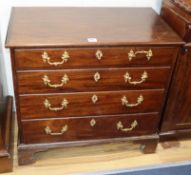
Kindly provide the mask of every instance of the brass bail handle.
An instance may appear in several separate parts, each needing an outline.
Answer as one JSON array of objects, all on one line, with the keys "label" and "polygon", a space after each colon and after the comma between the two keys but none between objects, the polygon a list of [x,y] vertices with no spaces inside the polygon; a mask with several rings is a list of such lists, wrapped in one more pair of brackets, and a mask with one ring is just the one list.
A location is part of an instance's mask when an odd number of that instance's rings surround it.
[{"label": "brass bail handle", "polygon": [[61,111],[67,108],[69,103],[67,99],[64,98],[61,103],[60,106],[61,107],[52,107],[52,106],[48,99],[45,99],[44,102],[44,106],[45,108],[50,110],[51,111],[56,111],[54,112]]},{"label": "brass bail handle", "polygon": [[138,106],[141,104],[142,104],[143,100],[144,102],[144,97],[141,95],[137,98],[137,102],[132,104],[129,103],[127,97],[125,96],[124,95],[121,99],[122,105],[127,107],[130,108]]},{"label": "brass bail handle", "polygon": [[125,73],[124,78],[125,82],[129,82],[127,83],[134,85],[141,84],[147,80],[148,78],[148,74],[145,70],[141,76],[140,80],[138,81],[133,81],[132,78],[128,72]]},{"label": "brass bail handle", "polygon": [[56,66],[61,65],[65,63],[69,60],[70,57],[68,52],[67,51],[63,51],[65,52],[61,55],[61,61],[59,62],[52,62],[50,57],[47,52],[44,51],[42,55],[41,56],[43,60],[44,63],[48,63],[50,65]]},{"label": "brass bail handle", "polygon": [[63,74],[65,75],[61,78],[61,83],[59,84],[52,84],[51,81],[47,75],[44,75],[42,78],[42,79],[44,83],[44,85],[49,86],[47,87],[55,88],[62,87],[69,82],[69,78],[67,74]]},{"label": "brass bail handle", "polygon": [[116,125],[118,130],[122,131],[123,132],[129,132],[135,129],[138,125],[138,124],[137,120],[135,120],[130,124],[132,125],[128,128],[125,128],[122,122],[120,120]]},{"label": "brass bail handle", "polygon": [[128,54],[128,58],[130,62],[134,57],[135,59],[138,54],[145,54],[146,57],[148,61],[153,57],[153,53],[151,49],[147,50],[149,51],[143,50],[137,51],[133,51],[133,49],[131,49]]},{"label": "brass bail handle", "polygon": [[68,129],[68,125],[64,125],[61,130],[60,132],[53,132],[50,128],[49,126],[46,126],[44,130],[47,135],[55,136],[59,136],[64,134]]}]

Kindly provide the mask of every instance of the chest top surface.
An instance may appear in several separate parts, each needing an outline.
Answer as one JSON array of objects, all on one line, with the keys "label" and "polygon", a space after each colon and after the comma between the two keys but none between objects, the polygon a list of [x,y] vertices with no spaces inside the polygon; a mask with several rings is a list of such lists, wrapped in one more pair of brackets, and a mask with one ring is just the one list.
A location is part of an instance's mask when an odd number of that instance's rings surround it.
[{"label": "chest top surface", "polygon": [[181,44],[182,40],[173,31],[152,9],[148,8],[96,8],[92,7],[88,8],[82,7],[84,8],[75,7],[77,8],[51,7],[17,7],[12,9],[12,13],[6,43],[6,47],[37,47],[41,46],[45,47],[60,46],[80,46],[113,45],[154,44]]}]

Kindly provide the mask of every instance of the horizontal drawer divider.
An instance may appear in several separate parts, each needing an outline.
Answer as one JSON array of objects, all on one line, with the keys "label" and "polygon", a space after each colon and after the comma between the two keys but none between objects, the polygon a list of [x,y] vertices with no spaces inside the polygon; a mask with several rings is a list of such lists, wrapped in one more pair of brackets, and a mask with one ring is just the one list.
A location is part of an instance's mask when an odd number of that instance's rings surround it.
[{"label": "horizontal drawer divider", "polygon": [[111,70],[116,70],[127,69],[131,70],[136,69],[144,69],[142,70],[147,69],[165,69],[163,68],[169,69],[172,67],[170,66],[155,66],[157,67],[153,66],[137,66],[129,67],[126,66],[122,67],[106,67],[98,68],[100,67],[96,68],[81,68],[75,69],[77,68],[69,68],[65,69],[67,68],[55,69],[49,69],[29,70],[31,69],[23,70],[16,70],[17,73],[28,72],[53,72],[68,71],[68,72],[73,71],[93,71],[106,70],[104,69]]},{"label": "horizontal drawer divider", "polygon": [[129,89],[123,90],[125,89],[121,90],[114,90],[100,91],[102,90],[98,91],[88,91],[84,92],[84,91],[73,92],[53,93],[43,93],[35,94],[37,93],[33,94],[18,94],[18,96],[39,96],[43,95],[43,96],[47,95],[47,96],[51,95],[49,96],[58,95],[68,95],[72,94],[70,95],[75,94],[85,94],[92,93],[90,94],[95,93],[103,93],[112,92],[110,93],[115,92],[123,92],[130,91],[134,92],[139,91],[145,92],[143,91],[164,91],[167,89],[162,88],[160,89],[139,89],[141,90],[137,89],[133,89],[133,90],[131,89],[127,90]]},{"label": "horizontal drawer divider", "polygon": [[36,121],[43,120],[41,121],[46,120],[59,120],[72,119],[76,119],[91,118],[95,118],[110,117],[118,117],[122,116],[121,117],[125,116],[129,117],[127,116],[136,116],[149,115],[154,114],[152,115],[157,115],[160,113],[158,112],[149,112],[147,113],[138,113],[126,114],[122,114],[108,115],[104,115],[92,116],[88,116],[72,117],[58,117],[46,118],[42,118],[26,119],[22,119],[21,117],[21,121],[25,122],[28,121]]}]

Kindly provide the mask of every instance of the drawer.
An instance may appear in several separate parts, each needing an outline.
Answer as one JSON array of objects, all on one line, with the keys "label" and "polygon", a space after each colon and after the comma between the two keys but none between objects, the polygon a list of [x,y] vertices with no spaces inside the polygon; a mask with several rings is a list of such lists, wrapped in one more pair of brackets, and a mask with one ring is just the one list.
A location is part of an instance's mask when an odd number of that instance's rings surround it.
[{"label": "drawer", "polygon": [[165,88],[167,84],[167,80],[169,79],[170,67],[164,67],[162,68],[118,68],[103,69],[85,70],[87,69],[81,70],[47,71],[29,72],[21,72],[17,73],[18,79],[18,90],[20,94],[43,93],[53,93],[57,92],[61,93],[66,92],[89,91],[116,90],[137,89],[141,89],[144,88],[148,89],[159,88]]},{"label": "drawer", "polygon": [[61,94],[57,95],[39,95],[21,96],[19,97],[20,105],[20,110],[22,119],[35,118],[60,117],[60,116],[67,117],[75,117],[93,115],[118,114],[136,113],[149,112],[160,112],[163,101],[164,91],[162,90],[133,90],[131,91],[118,91],[104,92],[82,93]]},{"label": "drawer", "polygon": [[153,66],[162,66],[171,65],[173,61],[176,57],[178,49],[171,47],[167,48],[159,47],[116,47],[111,47],[107,48],[74,48],[52,49],[46,49],[48,48],[40,49],[15,49],[15,55],[16,69],[22,70],[29,69],[55,69],[66,68],[64,69],[73,68],[85,68],[106,67],[111,67],[118,66],[116,67],[135,66],[146,66],[144,65]]},{"label": "drawer", "polygon": [[65,141],[69,141],[93,139],[99,139],[120,137],[135,136],[151,134],[157,132],[159,118],[158,114],[154,113],[149,114],[125,115],[107,116],[93,117],[65,119],[36,120],[22,121],[23,133],[22,143],[37,143],[50,142]]}]

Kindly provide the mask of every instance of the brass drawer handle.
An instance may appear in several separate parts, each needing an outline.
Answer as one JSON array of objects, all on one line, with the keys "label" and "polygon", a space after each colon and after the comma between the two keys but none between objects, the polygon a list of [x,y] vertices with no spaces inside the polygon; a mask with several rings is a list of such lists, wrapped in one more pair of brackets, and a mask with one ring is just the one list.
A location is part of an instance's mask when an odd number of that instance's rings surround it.
[{"label": "brass drawer handle", "polygon": [[150,49],[147,51],[143,50],[139,51],[135,51],[135,52],[131,49],[128,54],[129,61],[130,61],[134,58],[135,58],[137,54],[145,54],[147,58],[148,62],[150,60],[153,55],[153,53],[151,49]]},{"label": "brass drawer handle", "polygon": [[63,99],[62,103],[61,101],[61,106],[59,107],[52,107],[52,106],[48,99],[45,99],[44,102],[44,106],[45,108],[50,110],[51,111],[56,111],[54,112],[60,111],[67,108],[67,107],[69,103],[67,100],[68,99]]},{"label": "brass drawer handle", "polygon": [[46,128],[44,130],[47,135],[57,136],[62,135],[68,130],[68,125],[64,125],[66,126],[63,126],[60,132],[52,132],[52,131],[49,126],[46,126]]},{"label": "brass drawer handle", "polygon": [[70,57],[67,51],[66,51],[62,54],[61,59],[63,61],[57,62],[51,62],[51,58],[49,56],[47,52],[43,52],[42,56],[41,54],[43,61],[43,62],[48,63],[50,65],[58,66],[59,65],[63,64],[68,61],[68,60]]},{"label": "brass drawer handle", "polygon": [[144,101],[144,97],[141,95],[137,98],[137,102],[133,104],[129,104],[127,97],[125,96],[122,97],[121,100],[123,106],[129,107],[131,107],[129,108],[138,106]]},{"label": "brass drawer handle", "polygon": [[95,56],[96,54],[96,58],[99,60],[101,60],[103,56],[103,54],[101,50],[97,50]]},{"label": "brass drawer handle", "polygon": [[119,121],[116,125],[118,130],[122,131],[123,132],[129,132],[136,128],[138,125],[138,124],[137,120],[135,120],[130,124],[132,125],[128,128],[124,128],[124,127],[121,121]]},{"label": "brass drawer handle", "polygon": [[94,81],[97,82],[101,79],[100,73],[98,72],[97,71],[94,75]]},{"label": "brass drawer handle", "polygon": [[61,83],[59,84],[51,84],[51,81],[47,75],[44,75],[42,79],[45,85],[52,88],[56,88],[61,87],[66,84],[68,83],[69,79],[68,75],[66,74],[65,73],[61,80]]},{"label": "brass drawer handle", "polygon": [[127,83],[134,85],[140,84],[144,82],[145,82],[148,77],[148,74],[145,70],[141,76],[141,80],[137,81],[132,81],[132,78],[128,72],[125,73],[124,78],[125,82],[129,82]]}]

